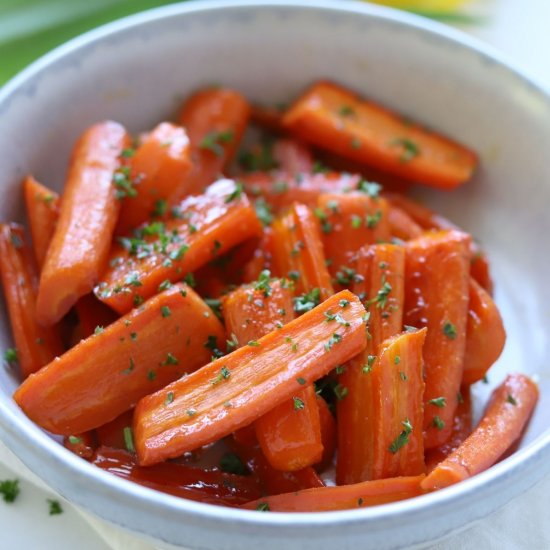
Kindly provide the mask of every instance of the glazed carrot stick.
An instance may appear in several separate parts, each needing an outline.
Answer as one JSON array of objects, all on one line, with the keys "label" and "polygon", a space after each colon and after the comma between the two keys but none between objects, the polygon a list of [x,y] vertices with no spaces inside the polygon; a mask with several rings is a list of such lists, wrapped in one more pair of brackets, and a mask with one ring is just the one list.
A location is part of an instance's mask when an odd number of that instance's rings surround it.
[{"label": "glazed carrot stick", "polygon": [[317,404],[319,413],[321,432],[321,437],[323,448],[323,452],[321,460],[318,466],[319,470],[321,471],[332,464],[336,447],[337,434],[336,425],[336,421],[328,406],[327,402],[321,397],[317,395]]},{"label": "glazed carrot stick", "polygon": [[460,395],[454,419],[452,432],[449,440],[438,447],[433,448],[427,451],[425,456],[426,460],[426,468],[428,473],[432,471],[435,467],[460,446],[472,432],[472,416],[471,391],[469,386],[463,386],[460,391]]},{"label": "glazed carrot stick", "polygon": [[166,122],[162,122],[152,130],[136,150],[130,149],[124,152],[129,158],[130,171],[129,175],[130,181],[135,182],[134,192],[127,196],[123,202],[117,227],[117,234],[124,234],[152,217],[163,218],[169,204],[173,203],[172,196],[181,196],[182,191],[192,167],[191,163],[189,138],[182,127]]},{"label": "glazed carrot stick", "polygon": [[390,204],[388,212],[388,219],[391,235],[402,240],[409,240],[418,237],[423,233],[423,229],[403,210]]},{"label": "glazed carrot stick", "polygon": [[425,405],[425,448],[438,447],[450,437],[464,366],[469,293],[469,279],[470,237],[466,234],[453,230],[428,233],[406,243],[405,296],[404,323],[411,326],[428,328],[424,351],[426,378]]},{"label": "glazed carrot stick", "polygon": [[[461,230],[456,224],[425,206],[411,199],[400,193],[384,193],[392,206],[400,209],[404,212],[409,215],[412,220],[425,230],[448,230],[452,229]],[[470,246],[472,254],[471,258],[470,273],[473,278],[488,292],[492,295],[493,287],[493,282],[491,278],[488,259],[485,253],[475,241],[472,241]]]},{"label": "glazed carrot stick", "polygon": [[250,107],[244,97],[235,91],[225,88],[211,88],[197,92],[185,102],[179,115],[178,121],[186,130],[191,143],[191,149],[194,166],[179,194],[173,198],[179,200],[188,194],[201,193],[205,187],[215,181],[232,160],[242,137],[250,116]]},{"label": "glazed carrot stick", "polygon": [[482,379],[488,370],[499,357],[505,344],[506,334],[501,316],[497,307],[491,297],[474,279],[470,277],[468,315],[466,337],[466,347],[464,363],[463,384],[471,384]]},{"label": "glazed carrot stick", "polygon": [[252,257],[242,268],[242,283],[249,283],[257,280],[263,270],[272,271],[273,233],[271,226],[263,227],[263,232],[257,247],[254,251]]},{"label": "glazed carrot stick", "polygon": [[495,390],[479,424],[469,437],[428,475],[422,483],[422,488],[426,490],[434,490],[443,488],[473,476],[487,469],[495,463],[520,436],[538,400],[538,389],[535,383],[528,377],[522,374],[510,374],[500,386]]},{"label": "glazed carrot stick", "polygon": [[236,475],[214,470],[207,470],[176,463],[165,463],[146,468],[140,467],[131,453],[118,449],[112,449],[108,447],[100,447],[96,452],[92,463],[101,469],[144,486],[179,497],[218,505],[237,506],[253,498],[258,498],[260,494],[259,488],[252,476]]},{"label": "glazed carrot stick", "polygon": [[124,148],[128,146],[129,138],[123,127],[116,122],[103,122],[90,127],[80,138],[74,148],[64,191],[58,223],[47,253],[40,280],[36,312],[37,320],[44,325],[50,325],[60,320],[76,302],[79,298],[92,290],[104,268],[119,212],[120,202],[115,196],[115,184],[113,179],[119,165],[119,156]]},{"label": "glazed carrot stick", "polygon": [[35,317],[37,286],[37,275],[32,253],[25,243],[24,230],[19,224],[0,224],[0,272],[6,303],[16,347],[17,360],[23,379],[47,364],[63,351],[62,344],[57,327],[43,327],[37,324]]},{"label": "glazed carrot stick", "polygon": [[415,497],[423,494],[420,484],[425,476],[389,478],[336,487],[325,487],[305,490],[262,498],[244,505],[243,508],[251,510],[278,512],[317,512],[352,509],[389,503]]},{"label": "glazed carrot stick", "polygon": [[220,256],[232,247],[254,236],[261,234],[261,227],[253,208],[239,185],[230,180],[220,180],[208,188],[205,194],[187,197],[172,214],[172,218],[164,223],[156,222],[142,227],[135,237],[123,238],[111,250],[108,269],[103,275],[103,281],[94,289],[98,298],[119,313],[124,313],[154,294],[165,281],[174,282],[182,279],[188,274]]},{"label": "glazed carrot stick", "polygon": [[[138,404],[134,418],[134,431],[140,464],[148,465],[176,456],[216,440],[252,422],[276,406],[290,398],[304,385],[310,384],[330,371],[335,365],[343,363],[363,350],[366,344],[366,336],[363,321],[364,308],[356,297],[347,290],[328,298],[325,302],[286,325],[207,365],[198,371],[141,400]],[[326,313],[339,316],[332,321],[327,318]]]},{"label": "glazed carrot stick", "polygon": [[38,267],[41,269],[51,240],[55,230],[59,214],[59,195],[55,192],[47,188],[38,182],[31,176],[27,176],[23,183],[25,201],[27,216],[31,233],[34,253]]},{"label": "glazed carrot stick", "polygon": [[317,213],[322,225],[323,243],[331,275],[336,278],[337,283],[342,286],[349,286],[353,279],[350,280],[350,266],[354,257],[362,246],[379,242],[388,241],[390,237],[387,210],[387,200],[378,197],[376,187],[372,194],[355,192],[344,194],[324,194],[319,196]]},{"label": "glazed carrot stick", "polygon": [[321,299],[325,299],[333,293],[330,275],[327,268],[319,229],[314,215],[306,205],[294,204],[286,215],[275,221],[272,227],[273,233],[272,245],[273,249],[273,271],[277,276],[286,277],[294,282],[296,294],[299,295],[310,292],[315,288],[319,289]]},{"label": "glazed carrot stick", "polygon": [[213,313],[188,286],[180,284],[171,287],[104,329],[83,341],[25,381],[14,394],[15,401],[31,419],[50,432],[65,435],[77,434],[105,424],[133,406],[140,398],[161,388],[184,374],[191,372],[209,361],[211,356],[211,347],[216,342],[222,342],[225,335],[221,324]]},{"label": "glazed carrot stick", "polygon": [[283,171],[291,175],[309,173],[313,170],[314,164],[312,153],[308,146],[297,140],[286,138],[276,140],[273,146],[273,156],[279,167]]},{"label": "glazed carrot stick", "polygon": [[95,435],[93,431],[89,431],[81,434],[68,436],[64,437],[63,442],[64,447],[83,459],[89,460],[93,457],[97,446]]},{"label": "glazed carrot stick", "polygon": [[88,294],[79,299],[75,306],[76,313],[79,321],[81,338],[87,338],[93,334],[97,327],[104,328],[112,323],[117,319],[117,315],[113,311],[100,301],[92,294]]},{"label": "glazed carrot stick", "polygon": [[412,181],[443,189],[450,190],[469,180],[477,166],[477,157],[474,152],[459,144],[434,132],[430,132],[373,102],[363,100],[353,93],[333,83],[320,81],[308,89],[286,112],[283,118],[283,126],[293,135],[322,148],[336,152],[340,155]]},{"label": "glazed carrot stick", "polygon": [[133,414],[134,410],[130,409],[109,422],[98,427],[95,431],[99,445],[116,449],[128,449],[131,445],[128,440],[128,431],[131,430],[133,422]]}]

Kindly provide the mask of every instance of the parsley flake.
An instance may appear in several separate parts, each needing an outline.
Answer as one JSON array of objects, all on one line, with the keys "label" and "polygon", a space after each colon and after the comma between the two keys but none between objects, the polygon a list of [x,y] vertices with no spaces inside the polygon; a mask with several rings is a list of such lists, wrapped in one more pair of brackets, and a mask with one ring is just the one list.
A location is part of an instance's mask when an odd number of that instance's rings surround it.
[{"label": "parsley flake", "polygon": [[397,437],[391,444],[389,447],[389,451],[393,454],[396,454],[403,446],[409,442],[409,437],[412,432],[413,428],[408,418],[401,422],[404,428]]}]

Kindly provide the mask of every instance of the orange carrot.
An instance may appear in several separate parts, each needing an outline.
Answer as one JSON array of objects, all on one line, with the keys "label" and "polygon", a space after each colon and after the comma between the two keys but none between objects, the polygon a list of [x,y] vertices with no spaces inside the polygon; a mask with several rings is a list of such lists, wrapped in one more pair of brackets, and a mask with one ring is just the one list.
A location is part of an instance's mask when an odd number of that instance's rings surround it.
[{"label": "orange carrot", "polygon": [[506,334],[501,316],[496,305],[489,294],[471,277],[469,289],[469,302],[466,339],[466,347],[464,363],[463,384],[471,384],[482,379],[488,370],[499,357],[505,344]]},{"label": "orange carrot", "polygon": [[411,326],[428,328],[424,351],[426,378],[425,405],[425,448],[437,447],[448,439],[451,433],[464,366],[468,306],[470,239],[469,235],[453,230],[428,233],[406,244],[406,265],[404,323]]},{"label": "orange carrot", "polygon": [[261,498],[246,504],[242,507],[251,510],[278,512],[317,512],[352,509],[389,503],[415,497],[423,494],[420,484],[425,476],[389,478],[336,487],[327,487],[310,489]]},{"label": "orange carrot", "polygon": [[55,192],[47,188],[38,182],[31,176],[27,176],[23,182],[26,210],[31,233],[34,253],[38,267],[41,269],[51,240],[55,230],[59,214],[59,195]]},{"label": "orange carrot", "polygon": [[273,145],[273,157],[279,168],[283,171],[291,175],[310,173],[313,169],[314,165],[312,153],[308,146],[298,140],[288,139],[278,139]]},{"label": "orange carrot", "polygon": [[390,204],[388,215],[388,220],[389,222],[391,235],[402,240],[409,240],[418,237],[422,234],[423,230],[404,210]]},{"label": "orange carrot", "polygon": [[122,239],[111,250],[108,270],[103,274],[103,280],[95,289],[97,297],[119,313],[124,313],[156,293],[165,281],[176,282],[208,262],[222,255],[233,246],[261,233],[261,227],[254,210],[239,185],[230,180],[220,180],[208,188],[204,195],[186,197],[172,214],[172,218],[164,223],[156,222],[142,227],[135,237]]},{"label": "orange carrot", "polygon": [[273,270],[276,275],[289,278],[294,282],[296,294],[302,294],[310,292],[315,288],[319,289],[321,299],[325,299],[333,293],[330,276],[326,266],[325,258],[320,233],[315,218],[307,206],[299,204],[294,204],[288,213],[274,223],[272,227],[273,233]]},{"label": "orange carrot", "polygon": [[101,302],[91,293],[79,299],[75,306],[76,313],[79,321],[81,338],[87,338],[93,334],[97,327],[104,328],[114,322],[117,318],[115,313]]},{"label": "orange carrot", "polygon": [[212,348],[224,338],[223,327],[213,313],[187,285],[175,285],[92,336],[83,341],[25,381],[14,394],[15,401],[34,422],[53,433],[67,435],[84,432],[105,424],[133,406],[140,398],[161,388],[184,374],[191,372],[209,361]]},{"label": "orange carrot", "polygon": [[93,461],[94,465],[115,475],[153,489],[176,496],[217,505],[237,506],[253,498],[258,498],[260,492],[256,481],[250,476],[236,475],[214,470],[206,470],[175,463],[165,463],[147,468],[140,467],[131,453],[118,449],[111,449],[107,447],[100,447],[96,452]]},{"label": "orange carrot", "polygon": [[131,428],[133,423],[133,414],[134,410],[130,409],[103,425],[98,427],[95,431],[96,432],[99,445],[116,449],[128,449],[129,445],[128,444],[128,432]]},{"label": "orange carrot", "polygon": [[[363,321],[364,308],[356,297],[347,290],[329,298],[320,305],[279,329],[207,365],[198,371],[141,400],[135,410],[134,429],[139,460],[141,465],[148,465],[176,456],[216,440],[256,420],[271,409],[290,398],[304,385],[310,384],[330,371],[336,365],[346,361],[363,350],[366,344],[366,336]],[[330,312],[334,315],[339,314],[339,319],[328,320],[326,314]]]},{"label": "orange carrot", "polygon": [[283,118],[283,126],[294,135],[308,142],[348,158],[412,181],[447,190],[453,189],[470,179],[477,165],[477,157],[474,152],[451,140],[421,127],[372,102],[360,99],[357,95],[333,83],[320,81],[307,90],[286,112]]},{"label": "orange carrot", "polygon": [[37,288],[37,275],[31,251],[24,241],[24,229],[17,224],[0,224],[0,274],[16,348],[12,353],[13,357],[8,357],[8,363],[18,363],[23,377],[25,378],[53,360],[56,356],[62,353],[62,345],[57,327],[42,327],[35,321],[35,315]]},{"label": "orange carrot", "polygon": [[388,241],[390,237],[387,210],[387,203],[385,199],[379,198],[377,194],[378,188],[374,187],[372,192],[363,193],[355,192],[344,194],[324,194],[319,197],[317,214],[320,220],[323,234],[323,243],[330,271],[340,285],[349,286],[353,279],[350,269],[353,260],[362,246],[379,242]]},{"label": "orange carrot", "polygon": [[124,234],[152,217],[160,218],[164,217],[169,204],[173,203],[172,197],[181,195],[192,166],[191,164],[189,139],[184,129],[171,123],[163,122],[151,131],[135,151],[131,148],[123,153],[129,157],[130,170],[129,175],[130,181],[136,185],[123,202],[117,227],[117,234]]},{"label": "orange carrot", "polygon": [[66,436],[63,441],[64,447],[83,459],[89,460],[93,457],[97,446],[95,438],[95,434],[91,431],[82,434]]},{"label": "orange carrot", "polygon": [[500,386],[495,390],[479,424],[469,437],[428,475],[422,483],[423,490],[434,490],[443,488],[473,476],[487,469],[494,464],[521,435],[526,424],[530,417],[538,399],[538,389],[535,383],[528,377],[522,374],[510,374]]},{"label": "orange carrot", "polygon": [[63,196],[59,220],[47,253],[41,276],[37,302],[37,319],[41,324],[50,325],[60,320],[76,302],[81,297],[93,289],[106,262],[112,237],[118,217],[120,202],[115,197],[115,185],[112,180],[119,165],[119,156],[129,142],[129,137],[122,126],[114,122],[103,122],[89,128],[81,137],[74,148]]},{"label": "orange carrot", "polygon": [[460,391],[460,395],[454,419],[452,432],[449,440],[438,447],[432,448],[426,452],[426,463],[427,473],[431,472],[434,468],[461,445],[472,432],[472,418],[471,391],[469,386],[463,386]]},{"label": "orange carrot", "polygon": [[336,421],[328,406],[327,402],[321,397],[317,395],[317,403],[319,414],[321,430],[321,437],[323,448],[323,452],[321,460],[317,468],[321,471],[332,464],[336,447],[337,432],[336,429]]},{"label": "orange carrot", "polygon": [[185,102],[179,116],[179,122],[186,130],[190,140],[192,156],[194,167],[189,176],[179,195],[173,198],[178,200],[189,194],[200,193],[218,177],[230,163],[237,149],[248,122],[250,114],[250,107],[244,97],[235,91],[225,88],[210,88],[198,92]]},{"label": "orange carrot", "polygon": [[270,226],[266,226],[263,230],[262,236],[250,260],[246,262],[242,269],[242,283],[249,283],[257,280],[263,270],[272,271],[273,232]]}]

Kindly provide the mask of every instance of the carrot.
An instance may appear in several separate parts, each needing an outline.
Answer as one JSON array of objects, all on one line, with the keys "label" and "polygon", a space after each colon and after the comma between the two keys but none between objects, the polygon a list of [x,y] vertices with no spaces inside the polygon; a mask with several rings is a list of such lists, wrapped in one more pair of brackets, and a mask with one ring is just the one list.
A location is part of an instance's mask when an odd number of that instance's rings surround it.
[{"label": "carrot", "polygon": [[212,312],[192,290],[185,285],[175,285],[92,336],[83,341],[25,381],[14,394],[14,399],[27,415],[40,426],[53,433],[67,435],[84,432],[105,424],[133,406],[140,398],[161,388],[184,374],[191,372],[209,361],[212,349],[224,338],[223,328]]},{"label": "carrot", "polygon": [[119,165],[119,156],[129,142],[129,137],[122,126],[114,122],[103,122],[90,127],[80,138],[74,148],[63,196],[58,223],[47,253],[41,275],[36,311],[37,320],[44,325],[50,325],[60,320],[79,299],[93,289],[106,262],[111,240],[118,217],[120,202],[116,199],[113,179]]},{"label": "carrot", "polygon": [[[294,396],[303,385],[310,384],[330,371],[335,366],[358,354],[366,346],[366,336],[362,319],[364,308],[356,297],[347,290],[329,298],[320,305],[279,329],[207,365],[198,371],[141,400],[137,406],[134,419],[134,429],[139,460],[141,465],[148,465],[176,456],[216,440],[252,422],[279,404]],[[339,315],[339,319],[329,320],[325,314]]]},{"label": "carrot", "polygon": [[273,132],[278,133],[283,132],[282,123],[282,110],[276,107],[265,107],[256,105],[252,105],[251,110],[251,120],[252,122]]},{"label": "carrot", "polygon": [[538,399],[538,389],[535,383],[528,377],[522,374],[510,374],[500,386],[494,391],[482,418],[479,424],[469,437],[428,475],[422,483],[422,488],[426,490],[435,490],[443,488],[473,476],[487,469],[494,464],[521,435],[526,424],[530,417]]},{"label": "carrot", "polygon": [[59,214],[59,195],[55,192],[47,188],[38,182],[30,175],[25,178],[23,184],[27,216],[31,233],[34,253],[38,267],[41,269],[44,262],[49,245],[55,230]]},{"label": "carrot", "polygon": [[278,165],[279,169],[291,175],[309,173],[313,170],[314,164],[312,153],[309,147],[298,140],[285,138],[276,140],[273,146],[273,157]]},{"label": "carrot", "polygon": [[142,227],[135,237],[123,238],[111,250],[108,269],[103,275],[103,280],[95,289],[97,297],[119,313],[124,313],[156,293],[165,281],[176,282],[208,262],[222,255],[232,247],[260,233],[261,228],[253,208],[239,185],[230,180],[220,180],[208,188],[204,195],[186,197],[172,214],[172,218],[163,223],[156,222]]},{"label": "carrot", "polygon": [[392,237],[395,237],[402,240],[409,240],[418,237],[423,233],[423,229],[403,210],[390,204],[388,212],[388,220]]},{"label": "carrot", "polygon": [[412,181],[447,190],[451,190],[470,179],[477,165],[477,157],[474,152],[459,144],[434,132],[430,132],[383,107],[372,102],[364,100],[342,87],[326,81],[319,81],[307,90],[286,112],[283,118],[283,126],[293,135],[313,144],[348,158]]},{"label": "carrot", "polygon": [[263,270],[272,271],[273,232],[270,226],[268,226],[263,228],[262,236],[257,246],[248,262],[246,262],[242,269],[242,283],[249,283],[257,280]]},{"label": "carrot", "polygon": [[300,295],[311,292],[314,288],[319,289],[321,299],[325,299],[333,293],[330,275],[327,268],[320,233],[315,219],[311,211],[306,205],[294,204],[286,215],[275,221],[272,227],[273,233],[273,271],[278,276],[290,278],[294,283],[296,294]]},{"label": "carrot", "polygon": [[23,228],[17,224],[0,224],[0,274],[16,348],[12,353],[13,357],[8,359],[9,363],[18,363],[23,377],[25,378],[53,360],[56,356],[62,353],[63,348],[57,327],[43,327],[37,324],[35,317],[37,289],[37,281],[38,277],[30,249],[25,243],[24,232]]},{"label": "carrot", "polygon": [[453,423],[453,426],[450,438],[446,442],[439,446],[428,450],[425,455],[427,472],[431,472],[434,468],[461,445],[472,432],[472,416],[471,391],[469,386],[463,386],[460,391],[460,395]]},{"label": "carrot", "polygon": [[427,327],[428,331],[424,348],[424,357],[426,374],[425,413],[424,427],[426,448],[438,447],[450,437],[464,365],[468,308],[470,237],[458,231],[450,230],[430,233],[408,242],[406,248],[405,293],[404,324],[416,327]]},{"label": "carrot", "polygon": [[180,497],[212,504],[231,506],[237,506],[253,498],[257,498],[260,494],[256,481],[250,476],[229,474],[218,470],[205,470],[181,464],[171,463],[165,463],[147,468],[139,466],[132,454],[123,450],[100,447],[96,452],[92,463],[101,469],[149,488]]},{"label": "carrot", "polygon": [[185,131],[182,127],[170,123],[164,122],[154,128],[147,136],[137,149],[129,149],[123,152],[129,159],[130,170],[129,175],[130,181],[135,184],[134,190],[123,201],[117,228],[117,234],[124,234],[152,217],[162,218],[165,214],[169,204],[173,203],[172,197],[181,195],[192,166],[190,156],[190,148],[189,139]]},{"label": "carrot", "polygon": [[63,442],[64,447],[83,459],[89,460],[93,457],[97,446],[94,432],[90,431],[81,434],[68,436],[64,437]]},{"label": "carrot", "polygon": [[251,510],[279,512],[317,512],[353,509],[389,503],[415,497],[423,494],[420,484],[425,476],[416,476],[412,477],[400,477],[371,481],[336,487],[327,487],[310,489],[266,497],[245,504],[243,508]]},{"label": "carrot", "polygon": [[116,449],[128,449],[129,445],[128,436],[128,431],[131,430],[133,419],[133,409],[131,409],[126,411],[109,422],[98,427],[95,431],[96,432],[99,445]]},{"label": "carrot", "polygon": [[336,421],[328,406],[327,402],[321,397],[317,395],[317,404],[319,413],[321,432],[321,437],[323,448],[323,452],[321,460],[317,468],[321,471],[332,464],[336,447],[337,434],[336,427]]},{"label": "carrot", "polygon": [[235,91],[225,88],[211,88],[197,92],[185,102],[179,115],[178,121],[186,130],[191,143],[191,151],[194,167],[180,193],[175,199],[180,199],[188,194],[201,193],[206,186],[211,184],[227,167],[233,158],[246,127],[250,116],[250,107],[244,97]]},{"label": "carrot", "polygon": [[466,338],[466,347],[464,363],[464,370],[462,382],[466,384],[471,384],[482,379],[488,370],[499,357],[505,344],[506,334],[501,316],[497,307],[489,294],[471,277],[469,289],[469,301]]},{"label": "carrot", "polygon": [[331,275],[335,277],[338,284],[342,286],[349,286],[353,278],[351,271],[352,260],[362,246],[379,242],[388,241],[390,236],[387,212],[387,200],[378,197],[378,187],[367,188],[367,193],[354,192],[345,194],[324,194],[319,197],[317,214],[320,220],[323,234],[323,243]]},{"label": "carrot", "polygon": [[97,327],[104,328],[114,322],[117,318],[115,313],[101,302],[92,294],[88,294],[79,299],[75,306],[76,313],[79,321],[81,338],[87,338],[93,334]]}]

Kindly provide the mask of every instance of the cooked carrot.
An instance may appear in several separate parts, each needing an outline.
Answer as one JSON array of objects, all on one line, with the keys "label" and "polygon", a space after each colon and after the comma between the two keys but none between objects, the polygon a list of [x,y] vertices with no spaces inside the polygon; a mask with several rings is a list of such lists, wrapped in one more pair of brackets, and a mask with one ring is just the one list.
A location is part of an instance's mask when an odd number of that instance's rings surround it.
[{"label": "cooked carrot", "polygon": [[463,384],[471,384],[482,379],[488,370],[499,357],[504,347],[506,336],[504,325],[498,309],[491,297],[474,279],[470,277],[468,315],[466,337],[466,347],[464,363]]},{"label": "cooked carrot", "polygon": [[94,432],[91,431],[80,434],[67,436],[63,438],[63,446],[78,456],[87,460],[90,460],[94,455],[97,445]]},{"label": "cooked carrot", "polygon": [[421,127],[377,104],[360,98],[353,93],[333,83],[320,81],[308,89],[286,112],[283,118],[283,126],[295,136],[315,145],[335,152],[340,155],[412,181],[443,189],[450,190],[462,184],[470,179],[477,165],[477,157],[474,152],[451,140]]},{"label": "cooked carrot", "polygon": [[434,490],[443,488],[473,476],[487,469],[494,464],[521,435],[526,424],[530,417],[538,399],[538,389],[535,383],[528,377],[522,374],[509,374],[505,380],[493,393],[489,403],[479,424],[469,437],[452,453],[431,472],[422,483],[423,490]]},{"label": "cooked carrot", "polygon": [[116,122],[103,122],[90,127],[80,138],[74,148],[64,191],[58,223],[47,253],[40,279],[36,313],[38,321],[44,325],[50,325],[60,320],[76,302],[79,298],[92,290],[105,266],[121,203],[115,196],[115,173],[119,165],[119,156],[124,148],[128,146],[129,138],[123,127]]},{"label": "cooked carrot", "polygon": [[327,268],[319,229],[313,214],[307,206],[295,203],[291,208],[289,212],[274,223],[272,227],[273,233],[273,271],[277,276],[286,277],[294,282],[296,294],[299,295],[311,292],[315,288],[319,289],[321,299],[325,299],[333,293],[330,275]]},{"label": "cooked carrot", "polygon": [[185,193],[184,188],[192,166],[191,162],[189,138],[182,127],[164,121],[154,128],[142,142],[136,150],[130,149],[122,153],[127,155],[130,168],[129,175],[130,182],[135,184],[134,189],[123,201],[117,228],[117,234],[124,234],[151,218],[163,218],[169,205],[175,201],[171,198]]},{"label": "cooked carrot", "polygon": [[237,506],[253,498],[258,498],[260,492],[257,483],[252,476],[236,475],[214,470],[206,470],[175,463],[165,463],[146,468],[139,466],[132,454],[123,450],[101,447],[96,451],[93,461],[94,465],[115,475],[153,489],[176,496],[217,505]]},{"label": "cooked carrot", "polygon": [[[198,371],[141,400],[137,406],[134,419],[134,429],[139,460],[142,465],[148,465],[176,456],[216,440],[252,422],[276,406],[290,398],[304,385],[310,384],[330,371],[335,365],[343,363],[363,350],[366,344],[366,333],[363,322],[364,308],[356,297],[348,291],[343,291],[329,298],[320,305],[279,329],[207,365]],[[333,320],[326,315],[335,315]]]},{"label": "cooked carrot", "polygon": [[242,269],[242,283],[249,283],[257,280],[263,270],[272,271],[273,232],[270,226],[268,226],[263,228],[262,236],[257,246],[248,262],[246,262]]},{"label": "cooked carrot", "polygon": [[183,200],[173,213],[172,218],[164,223],[156,222],[142,227],[136,237],[122,239],[111,249],[109,266],[95,292],[99,299],[121,314],[126,312],[154,294],[165,281],[175,282],[214,259],[224,254],[227,250],[245,240],[261,233],[261,227],[254,210],[239,185],[230,180],[220,180],[208,188],[203,195],[191,196]]},{"label": "cooked carrot", "polygon": [[336,421],[328,406],[327,402],[321,397],[317,395],[317,404],[319,412],[321,431],[321,437],[323,448],[323,452],[320,463],[316,467],[321,471],[332,464],[336,447],[337,434],[336,425]]},{"label": "cooked carrot", "polygon": [[51,240],[55,230],[59,214],[59,195],[38,182],[31,176],[27,176],[23,182],[26,210],[31,234],[34,253],[38,267],[41,269]]},{"label": "cooked carrot", "polygon": [[[425,230],[447,230],[454,229],[462,231],[456,224],[425,206],[407,197],[400,193],[384,193],[392,206],[400,208],[404,212],[409,215],[412,220]],[[486,254],[475,241],[471,241],[470,247],[472,252],[470,270],[471,276],[488,292],[492,295],[493,287],[493,282],[491,278],[488,258]]]},{"label": "cooked carrot", "polygon": [[282,110],[276,107],[265,107],[256,105],[252,105],[251,110],[251,120],[252,122],[273,132],[278,133],[283,132],[282,123]]},{"label": "cooked carrot", "polygon": [[420,484],[425,476],[389,478],[336,487],[327,487],[310,489],[262,498],[244,505],[243,508],[251,510],[278,512],[318,512],[360,508],[394,502],[410,498],[423,494]]},{"label": "cooked carrot", "polygon": [[463,386],[460,391],[460,395],[453,423],[453,427],[450,438],[446,442],[439,446],[428,450],[425,455],[427,473],[431,472],[434,468],[461,445],[472,432],[472,416],[471,391],[469,386]]},{"label": "cooked carrot", "polygon": [[128,436],[128,432],[131,428],[133,423],[133,409],[130,409],[103,425],[98,427],[95,431],[99,445],[116,449],[128,449],[129,445]]},{"label": "cooked carrot", "polygon": [[94,295],[90,293],[79,299],[75,306],[76,313],[79,321],[81,338],[86,338],[92,335],[97,328],[104,328],[112,323],[117,319],[117,315],[109,308],[97,299]]},{"label": "cooked carrot", "polygon": [[279,169],[291,175],[309,173],[313,170],[314,164],[312,153],[309,147],[302,142],[293,139],[283,138],[275,141],[273,145],[273,156],[278,165]]},{"label": "cooked carrot", "polygon": [[31,251],[25,243],[24,230],[19,224],[0,224],[0,273],[8,312],[11,323],[16,349],[14,356],[10,362],[18,363],[23,379],[37,371],[52,360],[63,351],[61,340],[57,327],[43,327],[37,324],[35,316],[38,277]]},{"label": "cooked carrot", "polygon": [[230,163],[234,156],[246,127],[250,116],[250,107],[244,97],[235,91],[225,88],[210,88],[198,92],[186,101],[181,110],[178,121],[186,130],[191,143],[191,149],[194,166],[179,194],[173,199],[180,199],[189,194],[202,193],[205,187],[213,183]]},{"label": "cooked carrot", "polygon": [[404,323],[411,326],[428,328],[424,351],[426,378],[425,405],[425,448],[438,447],[450,437],[464,365],[469,293],[469,281],[470,237],[466,234],[453,230],[428,233],[406,243],[406,265]]},{"label": "cooked carrot", "polygon": [[423,230],[404,210],[390,204],[388,212],[388,218],[390,230],[392,236],[402,240],[409,240],[418,237],[422,234]]},{"label": "cooked carrot", "polygon": [[40,426],[54,433],[67,435],[84,432],[105,424],[133,406],[140,398],[161,388],[184,374],[191,372],[209,361],[212,350],[225,336],[223,328],[213,313],[189,287],[180,283],[166,290],[104,329],[83,341],[25,381],[14,394],[14,399],[27,415]]},{"label": "cooked carrot", "polygon": [[387,201],[377,196],[378,188],[374,187],[372,192],[363,193],[355,192],[344,194],[324,194],[319,196],[317,214],[320,219],[323,236],[323,243],[330,272],[336,279],[337,283],[342,286],[349,286],[353,279],[350,269],[354,258],[362,246],[379,242],[388,241],[390,237],[387,210]]}]

